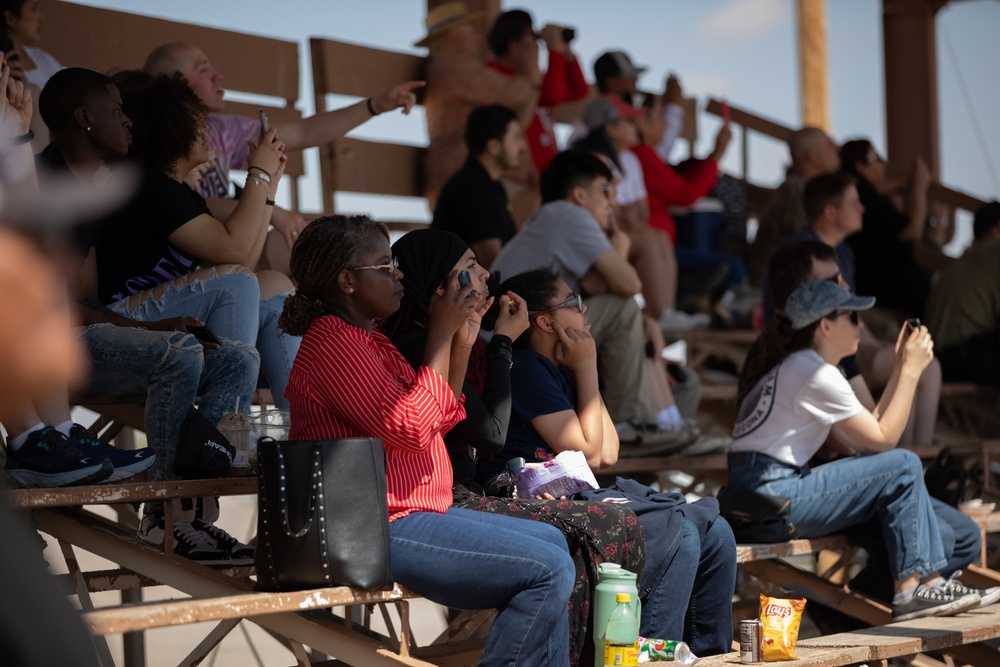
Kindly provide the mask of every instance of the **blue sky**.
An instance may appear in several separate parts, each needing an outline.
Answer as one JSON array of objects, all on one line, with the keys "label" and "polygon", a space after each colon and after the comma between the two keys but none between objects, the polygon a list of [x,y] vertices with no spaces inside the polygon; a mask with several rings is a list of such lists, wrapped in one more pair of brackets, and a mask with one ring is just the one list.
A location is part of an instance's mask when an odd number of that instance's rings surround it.
[{"label": "blue sky", "polygon": [[[556,22],[577,27],[576,49],[591,79],[590,65],[601,51],[614,47],[630,51],[635,62],[649,67],[639,85],[658,89],[668,72],[677,72],[689,94],[725,96],[734,104],[792,126],[800,123],[794,0],[628,0],[612,4],[595,0],[537,0],[523,3],[503,2],[504,8],[524,7],[531,11],[537,23]],[[951,3],[938,14],[938,64],[943,182],[984,198],[1000,198],[995,170],[1000,169],[1000,92],[995,69],[1000,60],[1000,1],[970,0]],[[87,4],[298,41],[302,52],[301,108],[308,113],[312,107],[307,38],[319,36],[420,54],[411,44],[422,36],[425,3],[420,0],[290,0],[277,4],[260,0],[172,0],[168,3],[151,3],[146,0],[82,0]],[[865,135],[885,151],[881,11],[880,0],[831,0],[826,2],[831,130],[835,141]],[[373,120],[354,132],[353,136],[421,144],[427,137],[421,113],[405,118],[395,114]],[[751,138],[751,180],[769,186],[780,182],[787,159],[786,147],[767,138]],[[389,202],[343,194],[337,207],[394,218],[426,219],[429,214],[422,202]],[[700,143],[695,154],[706,154],[718,123],[712,116],[700,116]],[[305,183],[303,205],[306,210],[320,207],[316,181]],[[731,174],[740,172],[735,140],[723,165]]]}]

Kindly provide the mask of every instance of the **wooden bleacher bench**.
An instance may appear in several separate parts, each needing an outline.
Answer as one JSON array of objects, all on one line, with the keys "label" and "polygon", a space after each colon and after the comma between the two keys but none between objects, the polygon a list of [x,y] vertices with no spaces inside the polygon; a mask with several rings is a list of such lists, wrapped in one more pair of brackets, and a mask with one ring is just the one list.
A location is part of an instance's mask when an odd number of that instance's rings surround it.
[{"label": "wooden bleacher bench", "polygon": [[[1000,637],[1000,603],[954,616],[926,618],[895,623],[838,634],[800,640],[797,647],[795,667],[836,667],[845,665],[878,664],[885,660],[933,651],[954,655],[963,663],[986,667],[1000,664],[1000,651],[980,643]],[[731,653],[699,660],[700,667],[720,667],[740,663],[739,653]]]},{"label": "wooden bleacher bench", "polygon": [[[484,642],[471,636],[492,614],[465,613],[432,646],[417,648],[411,644],[407,601],[421,597],[398,585],[388,591],[365,592],[341,586],[283,593],[253,592],[252,567],[213,568],[188,561],[142,541],[128,528],[80,507],[85,505],[122,504],[203,495],[244,495],[258,492],[255,476],[220,479],[159,482],[138,482],[50,489],[20,489],[4,492],[13,507],[31,511],[39,528],[59,541],[71,573],[60,576],[80,599],[84,621],[96,636],[218,620],[219,626],[182,663],[204,656],[244,618],[249,618],[271,632],[289,639],[295,652],[304,644],[355,665],[400,665],[423,666],[475,662]],[[381,605],[389,603],[399,606],[400,636],[383,636],[331,614],[309,615],[303,612],[353,606]],[[190,599],[130,604],[96,610],[89,593],[107,591],[124,591],[163,584],[194,597]],[[76,546],[119,564],[121,569],[84,573],[76,564],[74,553]],[[98,643],[98,652],[106,666],[112,664],[107,644]],[[421,655],[434,658],[434,664],[420,659]]]}]

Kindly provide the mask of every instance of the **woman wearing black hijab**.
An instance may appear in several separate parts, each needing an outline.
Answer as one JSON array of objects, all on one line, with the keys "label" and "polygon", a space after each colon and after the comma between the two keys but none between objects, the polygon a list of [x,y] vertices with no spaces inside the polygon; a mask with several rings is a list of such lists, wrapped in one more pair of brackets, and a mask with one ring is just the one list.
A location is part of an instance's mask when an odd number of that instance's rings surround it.
[{"label": "woman wearing black hijab", "polygon": [[[511,408],[510,372],[512,342],[529,326],[525,301],[514,293],[499,296],[499,312],[490,344],[477,341],[471,350],[463,391],[467,416],[444,437],[454,472],[454,507],[546,522],[563,530],[576,568],[576,581],[569,605],[571,665],[593,662],[592,620],[590,616],[592,592],[598,581],[598,567],[601,562],[620,563],[624,569],[640,575],[645,561],[645,544],[635,513],[617,504],[549,499],[516,499],[488,496],[474,479],[476,455],[500,452],[504,447]],[[400,309],[380,327],[412,365],[419,365],[423,354],[430,305],[443,291],[444,279],[453,271],[467,271],[471,286],[485,299],[489,299],[488,271],[478,264],[468,245],[453,233],[439,230],[420,230],[408,233],[391,248],[403,274],[404,294]],[[453,349],[452,355],[468,352]]]}]

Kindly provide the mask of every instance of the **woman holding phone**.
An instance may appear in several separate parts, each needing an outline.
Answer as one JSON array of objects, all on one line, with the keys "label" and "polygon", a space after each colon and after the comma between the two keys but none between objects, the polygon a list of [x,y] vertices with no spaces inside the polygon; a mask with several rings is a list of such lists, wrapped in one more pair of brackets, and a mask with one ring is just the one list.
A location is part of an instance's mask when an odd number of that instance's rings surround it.
[{"label": "woman holding phone", "polygon": [[[262,133],[256,146],[251,141],[250,164],[243,194],[237,203],[223,202],[215,209],[182,181],[192,168],[208,159],[205,135],[205,107],[180,76],[152,78],[142,73],[126,72],[114,76],[122,92],[124,111],[132,120],[132,142],[128,156],[144,167],[141,189],[124,209],[106,220],[97,248],[99,298],[107,306],[130,319],[160,319],[180,314],[199,317],[215,335],[255,345],[261,355],[261,368],[277,407],[289,407],[283,391],[300,339],[278,333],[277,321],[285,298],[295,289],[289,278],[275,271],[263,271],[255,275],[249,267],[255,266],[263,249],[273,205],[273,195],[285,169],[284,146],[273,128]],[[209,340],[211,333],[201,332]]]},{"label": "woman holding phone", "polygon": [[[874,306],[875,297],[855,297],[830,280],[814,280],[797,287],[788,298],[782,314],[776,316],[761,335],[759,353],[747,367],[739,385],[737,421],[729,454],[729,484],[766,494],[791,498],[790,520],[800,537],[809,538],[836,533],[876,517],[880,523],[891,563],[894,584],[893,613],[894,621],[958,613],[997,596],[997,590],[980,591],[967,588],[954,578],[944,579],[938,572],[947,562],[939,528],[924,482],[921,460],[911,451],[894,448],[905,426],[919,376],[933,357],[933,343],[926,327],[903,325],[896,343],[896,366],[874,413],[864,408],[836,364],[857,351],[860,323],[858,312]],[[844,458],[810,468],[805,465],[830,436],[865,455]]]},{"label": "woman holding phone", "polygon": [[435,602],[460,609],[498,608],[498,614],[486,642],[479,665],[569,665],[567,603],[573,584],[573,567],[562,532],[549,525],[452,507],[452,472],[443,438],[466,414],[462,389],[468,356],[479,333],[480,318],[488,302],[484,295],[473,295],[473,286],[459,287],[458,271],[449,270],[440,296],[430,308],[426,324],[427,343],[419,367],[415,370],[374,324],[395,314],[404,296],[403,277],[390,247],[388,229],[364,216],[333,216],[318,219],[307,226],[292,249],[291,271],[300,288],[286,303],[280,326],[303,339],[288,387],[292,413],[291,439],[381,437],[386,451],[391,571],[396,581]]},{"label": "woman holding phone", "polygon": [[446,297],[448,275],[457,274],[460,287],[469,286],[481,299],[494,301],[492,335],[488,344],[478,339],[473,343],[463,384],[466,415],[444,438],[454,477],[454,507],[552,524],[561,531],[565,538],[574,564],[575,581],[569,607],[569,653],[571,665],[590,665],[593,661],[593,641],[588,638],[592,629],[592,592],[598,581],[598,565],[609,561],[639,575],[645,560],[645,543],[637,517],[625,506],[610,503],[566,501],[553,498],[515,499],[488,494],[475,480],[477,457],[500,454],[504,447],[510,419],[511,403],[511,344],[529,327],[526,301],[513,292],[490,296],[489,274],[466,243],[453,232],[441,230],[416,230],[405,235],[391,247],[403,276],[404,292],[400,309],[378,326],[415,368],[419,368],[427,346],[429,316],[438,300]]}]

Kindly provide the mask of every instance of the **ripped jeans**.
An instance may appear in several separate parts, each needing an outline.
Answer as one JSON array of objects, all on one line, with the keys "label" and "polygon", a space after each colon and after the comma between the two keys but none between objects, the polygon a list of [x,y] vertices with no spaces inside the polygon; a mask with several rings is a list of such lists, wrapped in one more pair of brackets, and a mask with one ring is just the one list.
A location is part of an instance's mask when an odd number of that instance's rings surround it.
[{"label": "ripped jeans", "polygon": [[197,395],[202,397],[200,412],[214,425],[224,413],[232,411],[238,398],[241,412],[247,412],[259,371],[259,355],[253,347],[243,343],[226,340],[219,350],[206,351],[194,336],[180,332],[165,332],[103,324],[97,324],[80,329],[80,336],[90,357],[91,371],[87,394],[112,396],[145,396],[144,420],[148,444],[156,453],[156,461],[150,472],[150,481],[174,479],[173,466],[181,425]]},{"label": "ripped jeans", "polygon": [[165,286],[163,294],[158,298],[149,297],[134,307],[129,307],[130,296],[108,306],[120,315],[136,320],[158,320],[175,317],[195,317],[201,320],[219,337],[255,345],[260,353],[261,370],[272,392],[274,403],[279,408],[288,409],[289,405],[284,393],[291,367],[302,338],[278,332],[277,324],[287,293],[262,301],[256,276],[245,267],[235,267],[222,273],[211,267],[208,279],[177,280]]}]

